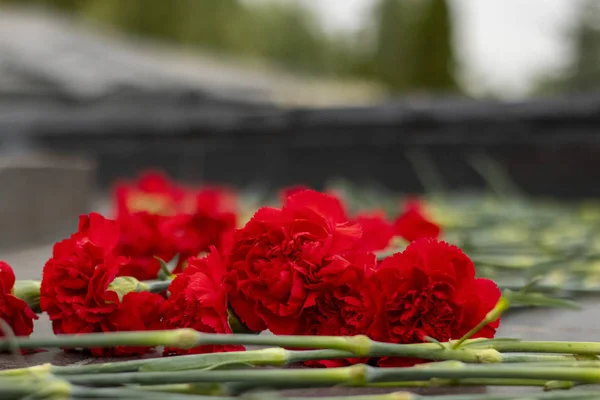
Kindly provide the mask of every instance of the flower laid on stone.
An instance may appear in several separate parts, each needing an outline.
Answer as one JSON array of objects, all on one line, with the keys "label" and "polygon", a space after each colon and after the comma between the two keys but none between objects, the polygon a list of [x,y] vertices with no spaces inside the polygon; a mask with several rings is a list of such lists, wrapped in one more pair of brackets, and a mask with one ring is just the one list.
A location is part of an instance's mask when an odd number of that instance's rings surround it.
[{"label": "flower laid on stone", "polygon": [[[396,343],[415,343],[424,342],[429,337],[442,341],[459,339],[485,318],[486,314],[499,302],[501,292],[493,281],[483,278],[475,278],[475,268],[471,260],[457,247],[432,239],[415,240],[402,252],[384,259],[375,273],[377,290],[381,295],[381,311],[377,316],[378,322],[371,336],[381,341]],[[493,321],[478,331],[474,337],[493,338],[500,321]],[[379,361],[379,365],[406,365],[406,359],[386,358]]]},{"label": "flower laid on stone", "polygon": [[[161,314],[163,321],[164,329],[191,328],[201,332],[220,333],[232,333],[228,320],[228,310],[227,293],[223,284],[225,272],[225,258],[220,255],[214,246],[208,255],[202,258],[193,257],[189,259],[185,270],[177,276],[169,286],[169,299],[162,304]],[[165,348],[164,355],[207,353],[244,350],[241,346],[217,346],[202,346],[189,349]]]},{"label": "flower laid on stone", "polygon": [[[128,281],[124,278],[117,278],[122,267],[127,265],[128,259],[115,253],[115,249],[119,239],[119,226],[117,222],[107,219],[96,213],[80,217],[78,231],[69,238],[57,243],[54,247],[52,256],[44,266],[41,287],[40,304],[41,310],[49,315],[55,334],[78,334],[83,333],[129,331],[156,329],[158,322],[157,310],[164,300],[158,294],[137,292],[135,286],[127,285]],[[124,347],[120,346],[113,349],[90,349],[94,356],[143,354],[150,349],[146,347]]]},{"label": "flower laid on stone", "polygon": [[[9,265],[0,261],[0,318],[3,322],[0,352],[43,348],[82,349],[97,357],[140,356],[150,351],[170,357],[62,367],[50,365],[0,371],[0,398],[159,398],[205,398],[280,387],[362,386],[524,385],[559,389],[600,381],[596,373],[599,342],[543,342],[494,339],[503,312],[513,304],[574,307],[573,302],[532,291],[536,280],[517,291],[501,290],[495,282],[480,275],[470,257],[458,247],[439,239],[441,228],[424,213],[424,205],[411,200],[393,223],[382,208],[348,212],[342,197],[295,186],[281,193],[281,207],[260,207],[246,224],[236,229],[236,197],[223,188],[185,188],[160,175],[152,174],[117,189],[115,221],[96,213],[81,216],[77,232],[57,243],[44,267],[41,283],[18,284]],[[49,316],[55,337],[31,336],[38,301],[40,310]],[[325,370],[261,368],[300,364]],[[477,250],[477,243],[468,242],[464,249]],[[533,398],[566,399],[553,394]],[[269,346],[255,351],[244,346]]]},{"label": "flower laid on stone", "polygon": [[[13,290],[15,283],[15,276],[13,270],[6,262],[0,261],[0,319],[6,323],[12,330],[12,333],[17,336],[29,336],[33,331],[33,320],[38,319],[38,317],[31,309],[25,301],[15,296]],[[4,327],[0,325],[0,337],[5,336]]]}]

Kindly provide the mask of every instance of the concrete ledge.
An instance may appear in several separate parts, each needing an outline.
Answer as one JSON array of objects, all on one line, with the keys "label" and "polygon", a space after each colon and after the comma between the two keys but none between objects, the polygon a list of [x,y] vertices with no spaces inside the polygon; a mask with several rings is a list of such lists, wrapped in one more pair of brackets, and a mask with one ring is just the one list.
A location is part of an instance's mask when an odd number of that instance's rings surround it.
[{"label": "concrete ledge", "polygon": [[19,247],[55,238],[59,234],[72,231],[76,228],[78,215],[91,211],[91,205],[94,189],[94,163],[84,159],[72,156],[36,155],[22,156],[0,156],[0,248]]}]

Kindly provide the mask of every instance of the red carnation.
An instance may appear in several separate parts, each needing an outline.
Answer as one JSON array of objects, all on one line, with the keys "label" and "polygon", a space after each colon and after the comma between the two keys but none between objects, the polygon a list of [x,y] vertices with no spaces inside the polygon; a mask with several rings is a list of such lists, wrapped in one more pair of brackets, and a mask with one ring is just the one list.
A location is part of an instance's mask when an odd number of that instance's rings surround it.
[{"label": "red carnation", "polygon": [[154,257],[158,257],[166,261],[171,260],[176,254],[176,252],[166,238],[161,234],[161,226],[166,217],[146,212],[138,212],[134,213],[119,215],[118,220],[121,233],[116,253],[130,258],[130,261],[120,269],[119,276],[131,276],[141,280],[149,280],[156,279],[160,268],[159,261]]},{"label": "red carnation", "polygon": [[[146,298],[144,293],[130,293],[121,301],[119,294],[108,288],[123,266],[127,264],[127,259],[114,254],[114,250],[119,238],[119,227],[116,221],[109,220],[96,213],[80,217],[79,230],[69,238],[54,245],[53,254],[44,267],[40,293],[40,308],[48,314],[52,323],[54,332],[58,334],[70,334],[127,330],[148,330],[154,321],[136,305],[136,311],[142,314],[138,320],[133,316],[124,323],[123,313],[129,314],[133,307],[127,305],[137,297]],[[126,355],[143,353],[149,349],[123,348],[113,349],[91,349],[94,355]],[[155,295],[154,301],[158,301],[159,296]]]},{"label": "red carnation", "polygon": [[[120,303],[119,310],[112,318],[113,326],[113,331],[129,331],[158,330],[163,328],[161,320],[161,307],[164,302],[163,297],[155,293],[143,292],[130,292],[125,295]],[[113,349],[92,349],[93,355],[114,356],[127,356],[146,353],[149,349],[146,347],[130,347],[118,346]]]},{"label": "red carnation", "polygon": [[[161,232],[163,236],[168,238],[175,252],[180,255],[180,259],[182,263],[189,257],[197,257],[200,253],[209,251],[210,246],[214,246],[221,251],[226,250],[229,244],[228,236],[235,227],[237,222],[236,209],[236,199],[234,194],[226,189],[218,188],[204,188],[197,193],[195,197],[196,204],[194,212],[189,214],[181,214],[165,219],[161,225]],[[181,272],[181,263],[174,272]]]},{"label": "red carnation", "polygon": [[165,175],[160,172],[154,171],[147,171],[141,175],[137,181],[133,182],[123,182],[117,183],[114,190],[115,202],[118,216],[135,212],[144,211],[154,214],[165,215],[171,215],[188,210],[190,206],[188,199],[189,195],[188,190],[176,184],[168,179]]},{"label": "red carnation", "polygon": [[[300,321],[293,334],[300,335],[310,335],[349,336],[369,333],[377,311],[377,296],[372,277],[377,263],[375,255],[371,253],[354,253],[344,258],[340,257],[330,263],[318,272],[324,282],[321,286],[322,292],[315,300],[315,305],[305,309],[301,316]],[[330,367],[342,366],[367,361],[363,358],[354,358],[350,359],[324,360],[306,362],[306,365]]]},{"label": "red carnation", "polygon": [[395,234],[393,225],[387,221],[383,211],[376,211],[368,213],[359,213],[354,220],[357,223],[361,225],[363,233],[359,243],[358,248],[367,251],[377,251],[386,249]]},{"label": "red carnation", "polygon": [[346,252],[353,249],[362,234],[359,225],[349,223],[340,200],[315,191],[307,190],[289,197],[283,209],[262,207],[245,226],[235,232],[234,244],[228,264],[228,282],[230,286],[230,303],[235,313],[250,330],[257,332],[269,328],[274,334],[288,334],[297,330],[302,311],[316,305],[317,297],[326,289],[328,281],[343,282],[346,271],[339,269],[340,275],[324,275],[323,270],[335,262]]},{"label": "red carnation", "polygon": [[[164,321],[164,326],[168,329],[185,328],[192,328],[200,332],[219,333],[233,333],[228,323],[227,295],[223,283],[225,268],[224,261],[214,247],[205,258],[190,258],[184,271],[175,278],[169,287],[170,297],[164,304],[162,312]],[[165,348],[165,354],[189,354],[243,350],[242,346],[234,346],[206,345],[187,350],[172,348]]]},{"label": "red carnation", "polygon": [[[15,276],[13,270],[6,262],[0,261],[0,318],[9,325],[16,336],[29,336],[33,331],[33,320],[39,318],[30,308],[25,301],[14,296],[12,293],[15,281]],[[5,336],[5,332],[0,328],[0,337]]]},{"label": "red carnation", "polygon": [[[403,251],[385,259],[375,273],[382,297],[382,305],[378,323],[372,331],[372,337],[377,340],[398,343],[422,343],[427,335],[441,342],[460,338],[479,323],[496,304],[501,294],[495,283],[487,279],[475,278],[475,269],[471,260],[457,247],[431,239],[421,239],[413,242]],[[500,321],[496,321],[487,325],[474,336],[490,338],[494,336]],[[402,365],[402,358],[385,358],[380,361],[380,365]]]},{"label": "red carnation", "polygon": [[395,234],[410,242],[422,238],[439,238],[441,231],[440,227],[426,217],[422,206],[420,202],[416,200],[409,200],[406,204],[403,212],[396,220],[394,224]]}]

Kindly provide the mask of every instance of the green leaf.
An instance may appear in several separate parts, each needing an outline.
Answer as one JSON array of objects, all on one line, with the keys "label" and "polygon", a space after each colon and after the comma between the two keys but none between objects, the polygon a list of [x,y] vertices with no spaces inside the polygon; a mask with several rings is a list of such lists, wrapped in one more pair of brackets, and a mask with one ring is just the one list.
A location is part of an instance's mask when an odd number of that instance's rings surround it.
[{"label": "green leaf", "polygon": [[577,303],[570,300],[552,297],[542,293],[536,292],[527,293],[521,292],[513,292],[509,290],[505,290],[503,294],[508,300],[512,304],[537,307],[541,306],[557,308],[561,308],[578,310],[582,307]]},{"label": "green leaf", "polygon": [[155,256],[154,258],[159,261],[160,265],[160,269],[158,274],[157,279],[162,280],[166,280],[173,279],[173,275],[172,271],[177,267],[179,260],[179,255],[176,255],[172,260],[167,263],[162,258]]},{"label": "green leaf", "polygon": [[494,338],[492,339],[475,339],[471,341],[466,342],[461,346],[464,348],[471,347],[475,347],[484,345],[508,342],[518,342],[523,340],[516,338]]}]

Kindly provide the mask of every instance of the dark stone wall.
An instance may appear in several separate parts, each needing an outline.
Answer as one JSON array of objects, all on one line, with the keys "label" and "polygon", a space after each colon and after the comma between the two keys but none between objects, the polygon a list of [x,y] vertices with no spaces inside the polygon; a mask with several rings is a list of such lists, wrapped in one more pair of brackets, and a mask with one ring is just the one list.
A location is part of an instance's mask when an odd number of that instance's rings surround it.
[{"label": "dark stone wall", "polygon": [[[35,119],[13,119],[13,128],[20,128],[35,148],[54,151],[87,154],[97,160],[97,183],[104,188],[117,178],[134,176],[140,170],[151,167],[164,169],[173,176],[182,180],[219,182],[239,186],[261,183],[273,188],[300,182],[320,188],[331,178],[342,177],[358,183],[375,183],[391,189],[406,192],[420,192],[423,188],[406,153],[416,149],[428,155],[450,188],[484,187],[484,181],[468,162],[470,155],[483,152],[494,158],[525,192],[535,195],[569,198],[600,196],[600,133],[600,94],[568,98],[518,103],[482,102],[452,99],[400,101],[376,106],[314,110],[306,109],[286,110],[264,105],[255,107],[179,101],[173,102],[148,99],[132,101],[123,100],[89,104],[55,104],[37,113]],[[0,104],[0,133],[2,125],[2,108]]]}]

